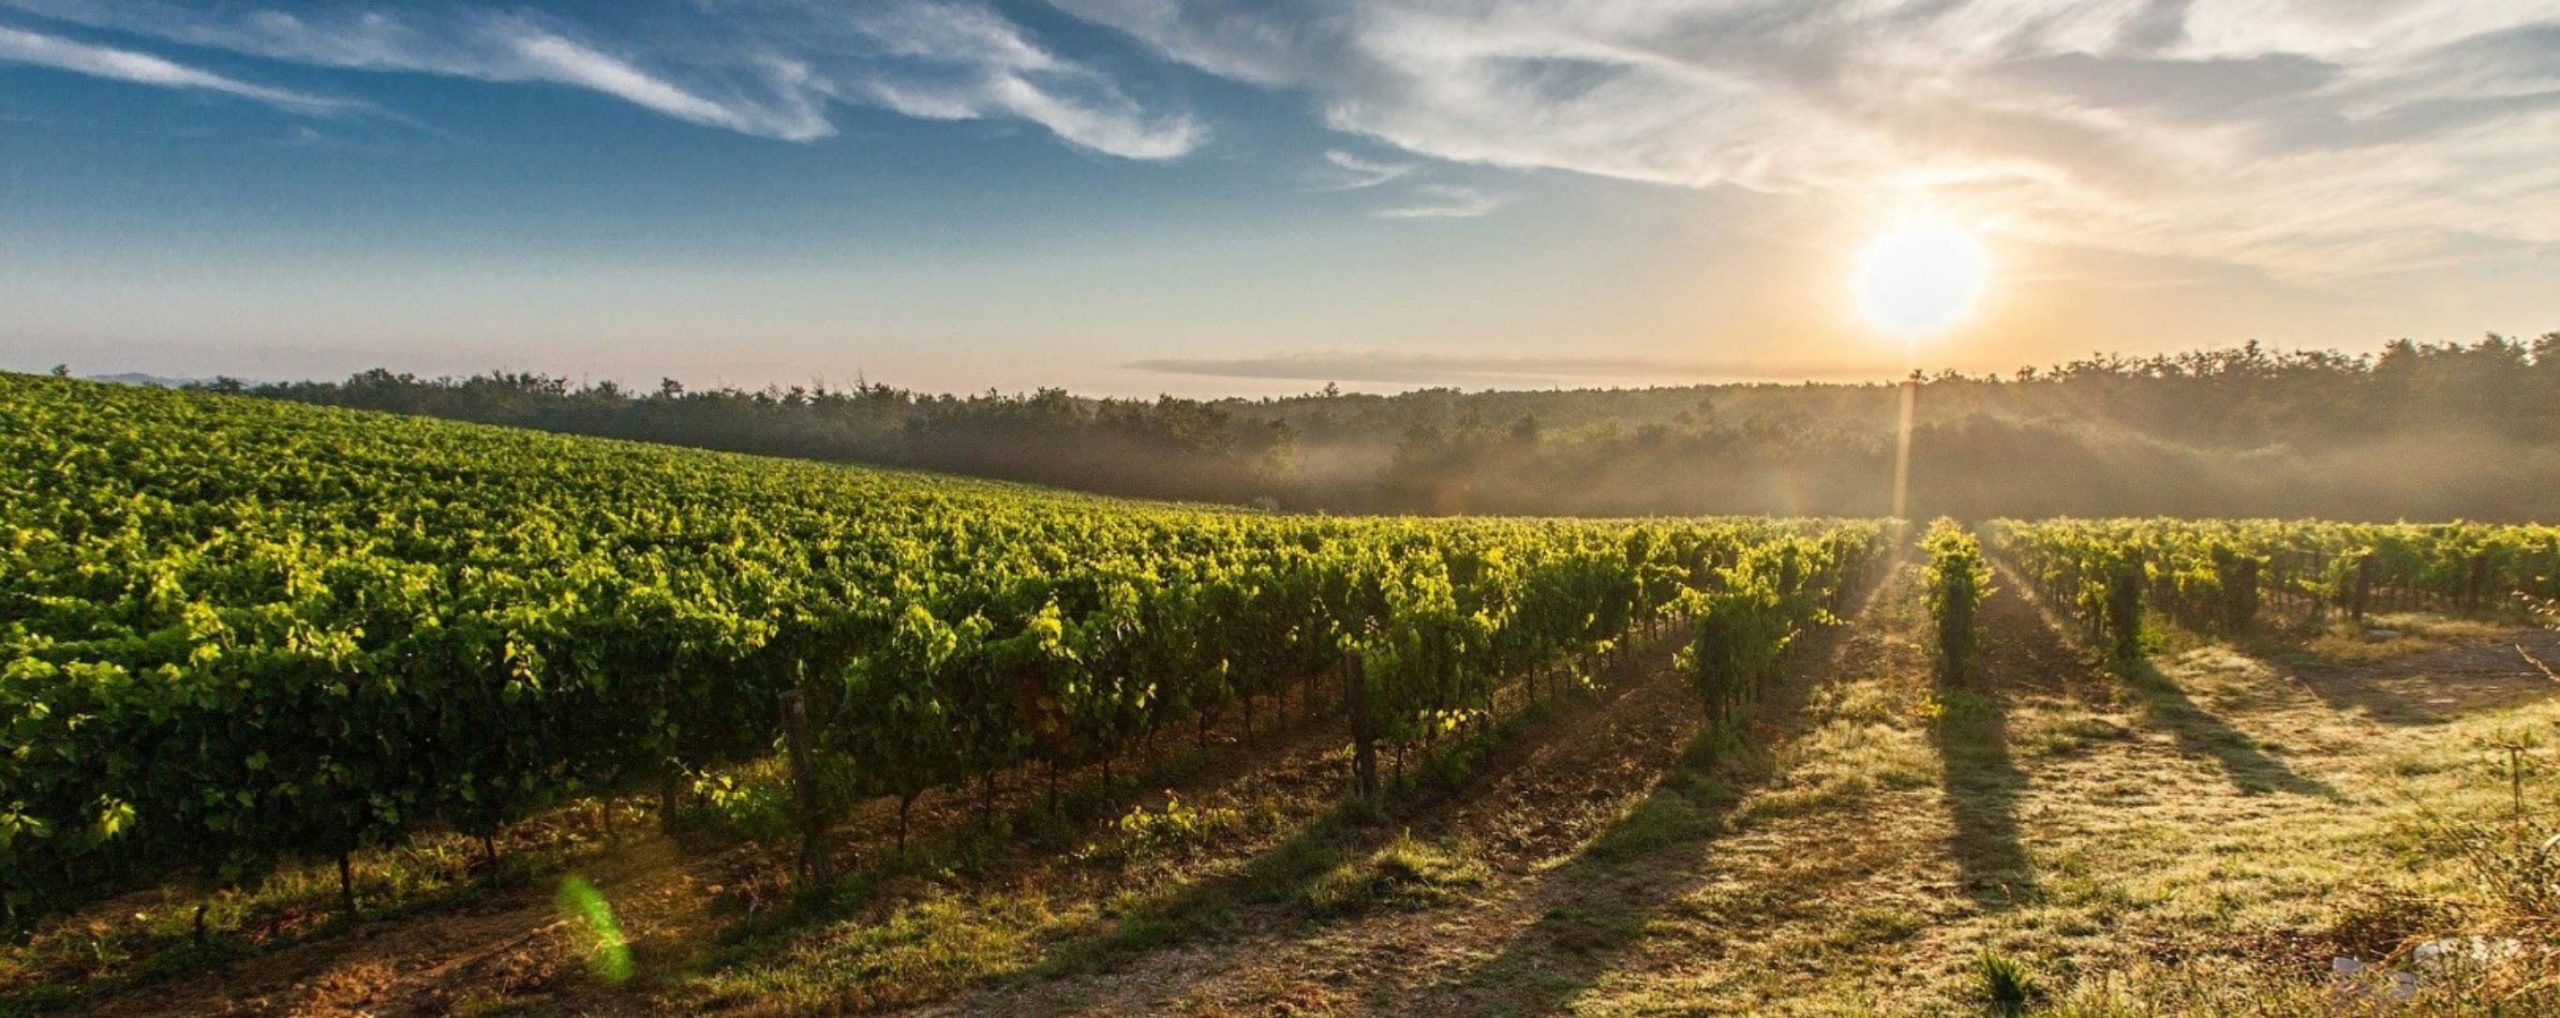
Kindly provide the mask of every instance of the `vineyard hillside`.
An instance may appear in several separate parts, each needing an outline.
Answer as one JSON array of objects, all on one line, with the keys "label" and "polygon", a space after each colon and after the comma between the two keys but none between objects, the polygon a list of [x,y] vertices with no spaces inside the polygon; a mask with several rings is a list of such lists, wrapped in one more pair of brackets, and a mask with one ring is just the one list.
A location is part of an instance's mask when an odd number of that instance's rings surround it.
[{"label": "vineyard hillside", "polygon": [[1102,498],[942,476],[701,451],[193,392],[0,374],[0,897],[0,1014],[1555,1014],[2333,1013],[2411,995],[2431,1014],[2513,1014],[2560,1003],[2548,973],[2555,796],[2548,746],[2559,710],[2560,528],[2534,525],[2125,520],[1640,519],[1332,517]]}]

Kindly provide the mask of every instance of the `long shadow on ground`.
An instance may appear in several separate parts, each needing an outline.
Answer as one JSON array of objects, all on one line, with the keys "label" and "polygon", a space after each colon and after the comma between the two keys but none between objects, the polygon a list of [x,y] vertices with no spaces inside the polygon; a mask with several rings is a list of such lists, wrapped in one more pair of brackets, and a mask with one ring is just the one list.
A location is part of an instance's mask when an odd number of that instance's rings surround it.
[{"label": "long shadow on ground", "polygon": [[2298,683],[2337,712],[2358,715],[2395,727],[2443,725],[2472,714],[2511,708],[2551,697],[2560,687],[2536,664],[2560,662],[2560,632],[2527,632],[2508,640],[2430,650],[2374,662],[2350,663],[2326,660],[2304,647],[2272,639],[2253,640],[2246,649],[2258,661]]},{"label": "long shadow on ground", "polygon": [[1960,682],[1941,682],[1941,709],[1932,734],[1945,774],[1943,795],[1954,827],[1951,847],[1967,895],[1984,908],[2006,908],[2030,900],[2039,892],[2030,859],[2022,843],[2016,818],[2017,802],[2030,784],[2011,751],[2010,716],[2015,697],[2026,693],[2084,691],[2102,687],[2106,678],[2063,640],[2012,582],[2003,582],[1987,597],[1982,611],[1983,640],[1981,659]]},{"label": "long shadow on ground", "polygon": [[[1103,926],[1072,931],[1045,946],[1032,974],[1066,978],[1114,972],[1168,948],[1316,928],[1375,908],[1398,908],[1400,897],[1432,895],[1434,888],[1390,886],[1407,877],[1399,862],[1377,863],[1382,853],[1394,853],[1409,833],[1439,828],[1455,807],[1531,764],[1543,749],[1582,736],[1614,706],[1666,667],[1678,640],[1667,638],[1607,666],[1610,676],[1596,696],[1559,699],[1513,716],[1489,732],[1416,763],[1412,781],[1372,802],[1341,802],[1233,871],[1162,889]],[[1027,984],[1016,978],[1014,989],[951,1002],[957,1013],[1038,1013],[1080,1008],[1092,1003],[1073,979]],[[1151,982],[1144,995],[1157,1003],[1196,989],[1249,959],[1232,951],[1222,965],[1186,966],[1176,978]]]},{"label": "long shadow on ground", "polygon": [[1514,935],[1496,955],[1393,1012],[1411,1014],[1545,1014],[1561,1010],[1618,965],[1658,916],[1703,884],[1703,865],[1749,786],[1771,777],[1765,735],[1794,727],[1815,688],[1856,667],[1853,637],[1887,599],[1905,594],[1902,562],[1885,567],[1884,579],[1865,593],[1849,624],[1825,630],[1803,648],[1796,666],[1740,728],[1757,733],[1719,768],[1686,760],[1665,773],[1650,794],[1570,861],[1552,871],[1526,897],[1529,907],[1545,909],[1537,920]]},{"label": "long shadow on ground", "polygon": [[2142,706],[2147,720],[2171,732],[2183,754],[2214,758],[2240,792],[2253,795],[2277,792],[2337,799],[2341,794],[2327,783],[2301,775],[2262,748],[2256,739],[2194,702],[2175,681],[2145,660],[2123,670],[2124,686]]},{"label": "long shadow on ground", "polygon": [[[2265,751],[2255,739],[2195,702],[2175,680],[2145,660],[2119,667],[2120,687],[2131,696],[2146,721],[2171,733],[2183,755],[2214,759],[2238,789],[2247,794],[2277,792],[2335,798],[2340,794],[2326,783],[2300,775],[2281,760]],[[2002,627],[2015,634],[2040,662],[2038,669],[2072,668],[2095,673],[2086,663],[2087,656],[2063,640],[2060,620],[2012,591],[2025,589],[2015,572],[2002,568],[2004,593],[1995,595],[1985,615],[2012,601],[2032,613],[2042,624]],[[2077,665],[2063,665],[2065,659],[2079,661]]]},{"label": "long shadow on ground", "polygon": [[2030,900],[2038,893],[2032,867],[2021,842],[2016,817],[2016,802],[2029,783],[2011,755],[2008,731],[2009,699],[1997,691],[1973,687],[1942,689],[1941,707],[1932,735],[1945,771],[1943,794],[1953,825],[1951,852],[1957,862],[1965,891],[1977,904],[1987,908],[2005,908]]}]

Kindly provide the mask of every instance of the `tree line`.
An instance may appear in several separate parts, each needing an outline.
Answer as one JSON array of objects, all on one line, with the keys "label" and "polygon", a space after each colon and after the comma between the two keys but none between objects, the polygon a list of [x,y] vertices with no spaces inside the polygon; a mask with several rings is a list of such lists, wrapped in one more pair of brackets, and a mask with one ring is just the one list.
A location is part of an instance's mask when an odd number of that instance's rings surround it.
[{"label": "tree line", "polygon": [[[429,379],[375,369],[338,382],[210,385],[273,398],[763,454],[907,466],[1120,494],[1344,512],[1608,515],[1687,513],[1877,515],[1887,512],[1901,382],[1714,385],[1621,389],[1350,394],[1331,386],[1310,395],[1262,399],[1092,399],[1049,388],[1026,394],[937,395],[877,384],[691,389],[669,379],[652,391],[523,372]],[[2493,335],[2469,344],[2397,341],[2368,356],[2244,346],[2141,357],[2102,355],[1999,375],[1917,374],[1910,513],[1971,518],[2060,515],[2319,516],[2352,520],[2549,518],[2559,506],[2542,478],[2560,471],[2560,332],[2529,341]]]}]

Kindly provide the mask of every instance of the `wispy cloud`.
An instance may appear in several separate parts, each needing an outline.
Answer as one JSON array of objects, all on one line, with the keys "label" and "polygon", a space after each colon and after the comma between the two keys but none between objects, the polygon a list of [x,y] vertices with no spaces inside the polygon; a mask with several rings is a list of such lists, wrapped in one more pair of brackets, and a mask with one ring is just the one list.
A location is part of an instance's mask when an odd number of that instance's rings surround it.
[{"label": "wispy cloud", "polygon": [[742,90],[716,99],[575,36],[575,29],[531,15],[460,7],[434,14],[398,12],[359,6],[308,3],[295,8],[204,11],[146,0],[0,0],[6,5],[60,21],[293,64],[362,71],[424,73],[499,83],[542,83],[588,89],[693,123],[788,140],[807,140],[832,134],[832,128],[809,102],[780,90],[760,97]]},{"label": "wispy cloud", "polygon": [[1207,139],[1206,127],[1187,114],[1151,114],[1104,75],[1052,53],[999,13],[977,3],[913,2],[856,6],[836,15],[824,8],[804,8],[801,16],[823,20],[837,17],[904,66],[881,67],[850,80],[846,97],[859,97],[906,115],[939,119],[1018,118],[1038,124],[1069,143],[1106,154],[1135,159],[1168,159],[1190,153]]},{"label": "wispy cloud", "polygon": [[1419,164],[1412,161],[1392,161],[1370,158],[1334,148],[1323,153],[1327,165],[1322,182],[1312,189],[1318,191],[1338,191],[1357,190],[1377,186],[1400,178],[1412,172]]},{"label": "wispy cloud", "polygon": [[1510,203],[1517,195],[1477,186],[1414,180],[1425,169],[1423,162],[1410,159],[1396,160],[1364,156],[1338,148],[1324,152],[1325,165],[1318,173],[1318,183],[1307,189],[1316,193],[1366,191],[1395,183],[1398,200],[1371,208],[1368,214],[1377,219],[1440,219],[1481,217]]},{"label": "wispy cloud", "polygon": [[2550,142],[2560,131],[2560,0],[2467,0],[2422,4],[2340,4],[2316,0],[1981,0],[1969,3],[1465,0],[1050,0],[1056,7],[1138,38],[1160,55],[1214,75],[1306,94],[1327,125],[1423,157],[1500,167],[1549,168],[1677,186],[1726,186],[1886,203],[1921,194],[1979,210],[2001,230],[2025,237],[2219,261],[2290,275],[2330,277],[2428,264],[2465,251],[2560,243],[2560,166]]},{"label": "wispy cloud", "polygon": [[1471,186],[1440,184],[1422,184],[1412,188],[1410,197],[1406,202],[1377,208],[1371,213],[1376,217],[1394,219],[1471,218],[1486,215],[1509,203],[1514,196]]},{"label": "wispy cloud", "polygon": [[1487,356],[1408,354],[1377,351],[1312,351],[1237,358],[1168,358],[1134,361],[1123,367],[1158,373],[1211,377],[1318,382],[1329,381],[1386,384],[1435,384],[1544,385],[1577,383],[1802,380],[1808,377],[1889,378],[1897,372],[1890,364],[1847,366],[1809,374],[1803,365],[1694,361],[1625,357]]},{"label": "wispy cloud", "polygon": [[[523,24],[501,25],[493,33],[516,61],[511,69],[529,80],[546,81],[593,90],[681,120],[785,140],[806,141],[834,134],[833,128],[807,98],[780,88],[773,103],[724,102],[708,98],[646,71],[625,60],[569,38]],[[489,77],[505,80],[505,71]]]},{"label": "wispy cloud", "polygon": [[220,93],[264,103],[300,113],[317,114],[338,113],[363,108],[360,102],[243,81],[144,53],[92,44],[0,26],[0,63],[20,63],[145,85]]},{"label": "wispy cloud", "polygon": [[1036,124],[1072,145],[1132,159],[1167,159],[1189,153],[1205,140],[1206,129],[1186,113],[1149,110],[1102,73],[1053,53],[992,7],[970,0],[843,5],[804,0],[637,0],[613,6],[612,24],[592,24],[527,9],[461,4],[419,9],[332,0],[273,7],[225,6],[208,10],[148,0],[0,0],[2,5],[68,24],[296,64],[352,70],[433,74],[495,83],[548,84],[587,90],[687,122],[779,140],[808,141],[835,134],[829,108],[844,102],[933,119],[1014,119]]}]

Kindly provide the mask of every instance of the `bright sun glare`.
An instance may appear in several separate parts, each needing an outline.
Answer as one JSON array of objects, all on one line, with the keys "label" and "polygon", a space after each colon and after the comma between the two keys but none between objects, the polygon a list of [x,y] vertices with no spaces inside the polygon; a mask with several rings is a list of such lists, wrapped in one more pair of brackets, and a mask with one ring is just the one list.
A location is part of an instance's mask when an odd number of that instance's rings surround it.
[{"label": "bright sun glare", "polygon": [[1983,289],[1989,261],[1983,247],[1970,233],[1940,217],[1919,217],[1901,221],[1871,241],[1858,262],[1856,288],[1861,310],[1875,327],[1909,339],[1943,331],[1963,319]]}]

